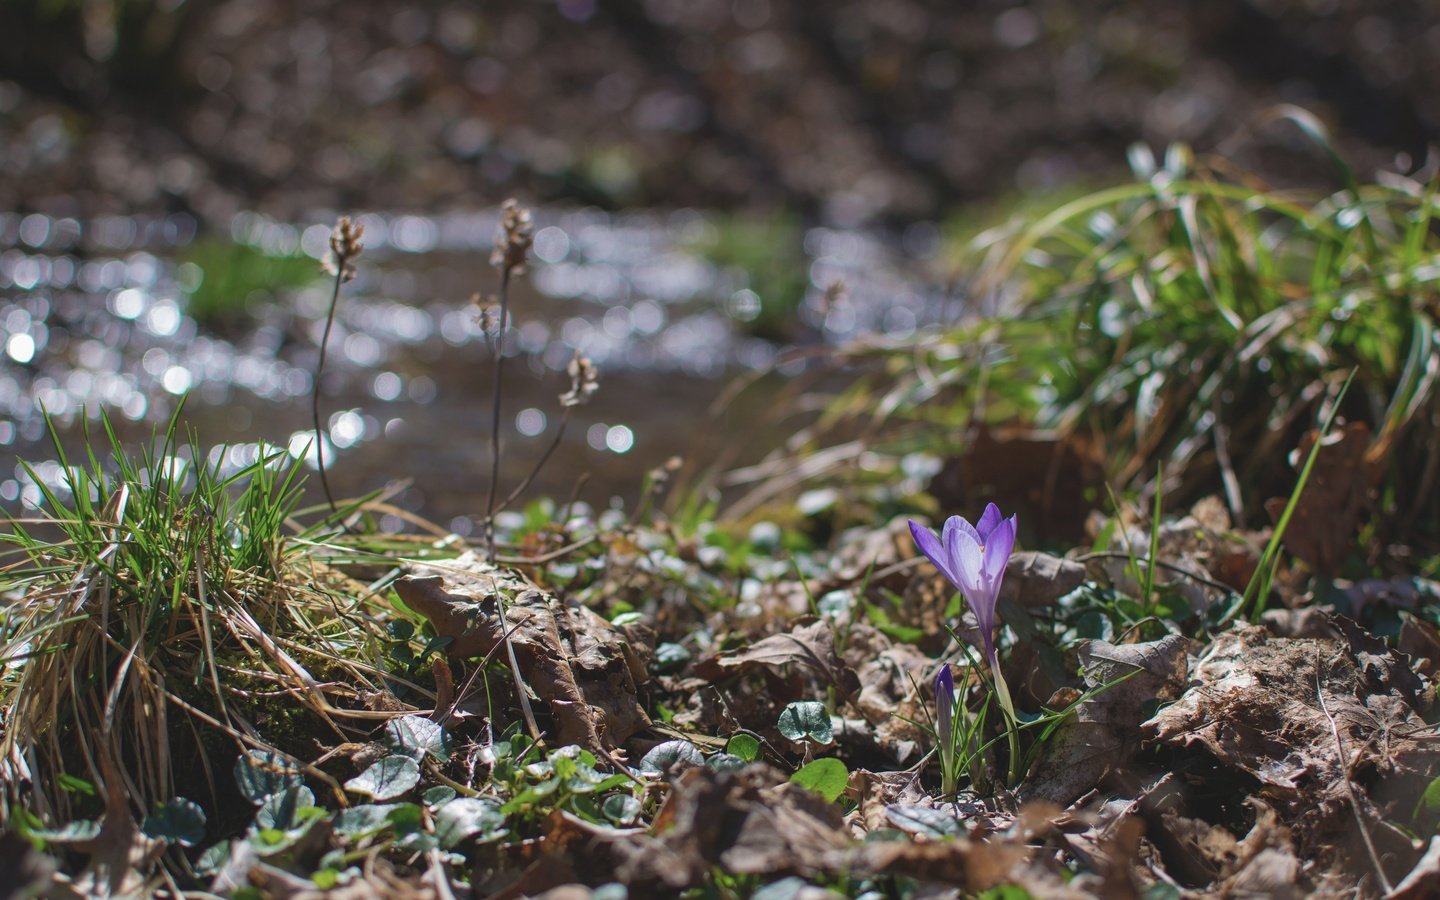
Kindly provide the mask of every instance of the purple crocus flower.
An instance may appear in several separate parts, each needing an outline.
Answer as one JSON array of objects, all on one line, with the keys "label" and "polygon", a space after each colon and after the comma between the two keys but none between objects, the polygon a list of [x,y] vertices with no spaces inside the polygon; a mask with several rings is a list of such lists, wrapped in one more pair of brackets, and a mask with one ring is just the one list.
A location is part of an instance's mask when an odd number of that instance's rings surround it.
[{"label": "purple crocus flower", "polygon": [[955,700],[954,691],[954,680],[948,663],[942,665],[935,679],[934,685],[936,708],[936,731],[940,744],[945,745],[951,741],[952,735],[953,708]]},{"label": "purple crocus flower", "polygon": [[961,592],[975,617],[983,645],[982,650],[993,671],[999,667],[994,640],[997,602],[1005,570],[1016,540],[1016,516],[1004,520],[998,507],[990,502],[974,527],[961,516],[951,516],[945,523],[940,535],[913,521],[909,522],[912,535],[919,549]]}]

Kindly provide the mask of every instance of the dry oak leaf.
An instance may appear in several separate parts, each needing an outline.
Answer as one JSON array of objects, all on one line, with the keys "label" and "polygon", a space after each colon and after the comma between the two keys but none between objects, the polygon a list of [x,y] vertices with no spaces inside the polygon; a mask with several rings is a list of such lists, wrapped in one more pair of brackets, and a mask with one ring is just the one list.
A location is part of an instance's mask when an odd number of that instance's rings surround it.
[{"label": "dry oak leaf", "polygon": [[[1331,620],[1351,632],[1346,641],[1273,638],[1264,629],[1241,626],[1217,637],[1193,673],[1197,681],[1176,703],[1162,710],[1143,727],[1159,741],[1176,746],[1202,745],[1221,762],[1251,774],[1269,788],[1271,795],[1291,800],[1342,790],[1343,781],[1360,769],[1399,774],[1427,772],[1438,754],[1421,736],[1427,727],[1412,705],[1419,680],[1382,644],[1339,616]],[[1332,730],[1331,717],[1343,748],[1343,760]],[[1324,697],[1323,709],[1316,690]]]},{"label": "dry oak leaf", "polygon": [[[1352,548],[1362,515],[1368,503],[1380,469],[1369,457],[1372,430],[1363,422],[1352,422],[1323,438],[1308,479],[1283,538],[1285,548],[1321,575],[1334,575]],[[1294,456],[1298,462],[1307,459],[1320,433],[1312,429],[1302,440]],[[1288,502],[1287,498],[1277,497],[1266,501],[1265,510],[1277,521]]]},{"label": "dry oak leaf", "polygon": [[1081,702],[1046,746],[1044,756],[1019,791],[1022,801],[1049,801],[1064,807],[1097,785],[1106,774],[1125,765],[1138,751],[1142,742],[1143,707],[1150,700],[1175,698],[1185,686],[1187,669],[1187,640],[1176,634],[1147,643],[1114,645],[1101,641],[1083,642],[1079,654],[1087,689],[1104,688]]},{"label": "dry oak leaf", "polygon": [[[525,686],[547,705],[555,721],[557,743],[576,744],[604,756],[651,723],[637,699],[637,685],[647,679],[645,636],[636,630],[622,631],[586,607],[566,604],[534,588],[514,574],[496,569],[471,551],[449,562],[417,565],[395,587],[405,604],[429,619],[438,636],[454,638],[446,651],[452,658],[465,659],[487,655],[498,648],[507,629]],[[505,620],[502,625],[498,599],[505,597]]]},{"label": "dry oak leaf", "polygon": [[699,661],[694,668],[696,676],[713,681],[760,670],[767,670],[780,677],[807,672],[822,687],[835,686],[845,700],[852,698],[860,691],[860,682],[856,674],[840,657],[836,651],[834,625],[828,620],[808,617],[797,622],[788,633],[770,635],[744,648],[719,654]]}]

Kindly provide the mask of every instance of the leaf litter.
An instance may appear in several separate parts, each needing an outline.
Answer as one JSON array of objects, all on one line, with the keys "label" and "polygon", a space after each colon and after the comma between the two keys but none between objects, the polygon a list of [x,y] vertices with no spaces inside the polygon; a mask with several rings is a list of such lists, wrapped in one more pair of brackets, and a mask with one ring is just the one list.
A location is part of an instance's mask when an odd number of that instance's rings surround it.
[{"label": "leaf litter", "polygon": [[[238,753],[218,772],[254,816],[221,826],[213,804],[180,798],[141,821],[113,797],[79,842],[50,841],[86,863],[67,872],[30,848],[12,867],[25,884],[104,895],[159,887],[179,853],[204,887],[225,895],[251,886],[270,896],[570,897],[671,895],[716,888],[798,897],[850,883],[905,896],[963,896],[1001,889],[1035,897],[1432,896],[1440,887],[1440,745],[1430,724],[1440,630],[1425,613],[1423,580],[1370,588],[1336,582],[1328,609],[1281,588],[1288,605],[1267,611],[1260,624],[1214,625],[1248,578],[1265,534],[1237,532],[1212,501],[1158,528],[1155,596],[1139,598],[1142,570],[1124,550],[1014,554],[998,599],[1000,666],[1021,711],[1022,777],[1007,785],[1005,741],[981,665],[964,663],[980,636],[944,581],[896,541],[897,527],[846,532],[830,556],[814,551],[782,568],[754,549],[741,567],[700,556],[667,528],[634,527],[597,540],[570,577],[491,565],[474,552],[414,562],[394,585],[397,615],[408,610],[424,631],[396,631],[433,649],[367,704],[385,714],[342,744],[333,735]],[[966,715],[981,715],[970,775],[953,797],[939,791],[931,682],[940,661],[957,663],[956,695]],[[1381,611],[1401,615],[1390,641],[1361,625]],[[335,805],[314,779],[320,770],[351,794],[348,807]],[[856,545],[885,564],[858,566]],[[415,678],[433,687],[430,695],[404,686]]]}]

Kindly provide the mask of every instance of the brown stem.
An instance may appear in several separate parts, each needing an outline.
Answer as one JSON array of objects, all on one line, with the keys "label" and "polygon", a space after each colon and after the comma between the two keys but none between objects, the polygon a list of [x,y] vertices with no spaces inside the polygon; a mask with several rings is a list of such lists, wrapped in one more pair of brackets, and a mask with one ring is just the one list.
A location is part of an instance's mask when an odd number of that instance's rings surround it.
[{"label": "brown stem", "polygon": [[494,374],[492,392],[491,474],[488,492],[485,531],[487,554],[491,561],[495,561],[495,534],[494,523],[496,492],[500,466],[500,428],[504,348],[508,311],[508,287],[512,270],[508,265],[503,268],[499,292],[500,300],[499,324],[494,346]]},{"label": "brown stem", "polygon": [[319,356],[313,379],[312,390],[312,417],[315,436],[315,447],[320,478],[324,493],[332,514],[339,514],[328,480],[324,455],[324,444],[320,421],[319,402],[320,386],[327,355],[328,341],[332,329],[342,282],[348,259],[337,255],[335,279],[322,337],[319,347]]},{"label": "brown stem", "polygon": [[508,508],[531,484],[561,443],[566,429],[571,412],[571,407],[564,407],[562,417],[555,437],[524,479],[501,502],[494,512],[499,513]]}]

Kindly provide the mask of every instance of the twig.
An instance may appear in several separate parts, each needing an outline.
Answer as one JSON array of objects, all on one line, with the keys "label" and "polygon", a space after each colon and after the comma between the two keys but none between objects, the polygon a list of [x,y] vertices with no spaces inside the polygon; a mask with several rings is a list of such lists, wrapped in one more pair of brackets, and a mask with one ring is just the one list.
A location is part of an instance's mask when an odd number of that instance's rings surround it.
[{"label": "twig", "polygon": [[524,557],[496,557],[496,562],[517,565],[535,564],[553,561],[585,547],[599,539],[599,534],[593,534],[588,537],[553,551],[536,556]]},{"label": "twig", "polygon": [[[587,403],[589,399],[599,388],[599,378],[598,371],[591,361],[577,350],[566,368],[571,381],[570,389],[558,397],[562,410],[561,419],[554,438],[522,481],[506,497],[495,512],[503,511],[528,488],[561,444],[574,407]],[[493,511],[489,518],[493,521]]]},{"label": "twig", "polygon": [[502,631],[502,641],[505,648],[517,695],[526,724],[532,738],[539,745],[543,739],[528,698],[524,682],[513,646],[506,616],[506,611],[503,593],[492,580],[492,588],[496,601],[498,617]]},{"label": "twig", "polygon": [[1229,427],[1223,423],[1219,391],[1212,394],[1212,412],[1213,420],[1212,433],[1216,459],[1229,509],[1236,525],[1243,525],[1245,518],[1244,502],[1229,450]]}]

